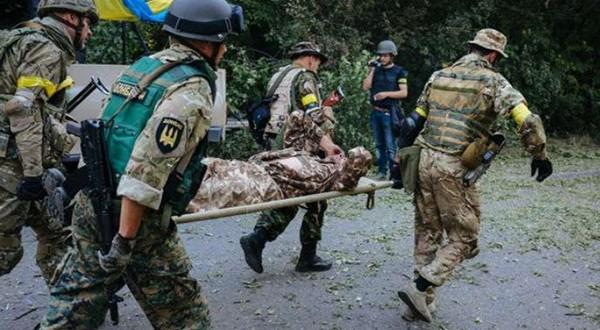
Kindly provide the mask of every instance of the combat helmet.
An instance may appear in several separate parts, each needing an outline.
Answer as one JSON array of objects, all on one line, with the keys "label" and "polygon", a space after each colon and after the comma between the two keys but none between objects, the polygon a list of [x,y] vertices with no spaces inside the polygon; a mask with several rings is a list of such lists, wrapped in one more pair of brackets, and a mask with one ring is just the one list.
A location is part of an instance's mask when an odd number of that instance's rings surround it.
[{"label": "combat helmet", "polygon": [[163,26],[163,30],[173,35],[185,38],[213,42],[223,42],[229,34],[241,33],[244,29],[244,17],[242,7],[235,5],[231,5],[224,0],[175,0],[171,5]]},{"label": "combat helmet", "polygon": [[37,10],[37,15],[41,18],[47,16],[52,12],[56,10],[67,10],[75,12],[80,14],[89,18],[92,24],[96,24],[99,19],[99,15],[96,7],[93,0],[41,0],[38,5]]},{"label": "combat helmet", "polygon": [[301,56],[311,55],[318,57],[321,61],[321,65],[325,64],[328,60],[328,57],[322,53],[320,48],[314,43],[307,41],[303,41],[294,45],[289,52],[288,56],[293,60]]},{"label": "combat helmet", "polygon": [[380,55],[387,54],[391,54],[394,56],[398,55],[397,54],[397,48],[394,42],[390,40],[382,40],[377,46],[376,54]]},{"label": "combat helmet", "polygon": [[505,35],[498,31],[490,28],[479,30],[473,40],[469,41],[468,40],[468,44],[476,45],[489,50],[496,51],[502,55],[503,57],[507,58],[508,56],[504,51],[507,43],[507,39]]}]

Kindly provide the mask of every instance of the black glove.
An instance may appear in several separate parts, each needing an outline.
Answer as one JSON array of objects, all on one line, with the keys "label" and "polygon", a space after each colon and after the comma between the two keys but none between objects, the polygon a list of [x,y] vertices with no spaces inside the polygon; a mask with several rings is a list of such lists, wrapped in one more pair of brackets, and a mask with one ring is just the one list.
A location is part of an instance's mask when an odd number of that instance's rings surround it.
[{"label": "black glove", "polygon": [[412,145],[419,134],[423,128],[427,118],[420,116],[417,112],[413,111],[401,121],[400,126],[400,135],[398,138],[397,143],[398,149],[400,149]]},{"label": "black glove", "polygon": [[531,163],[531,176],[533,176],[537,173],[536,181],[541,182],[543,181],[553,173],[552,163],[547,159],[542,160],[534,159],[533,159]]},{"label": "black glove", "polygon": [[40,200],[44,198],[46,194],[46,192],[42,183],[42,176],[31,177],[27,177],[27,176],[22,178],[21,182],[17,185],[17,196],[20,200],[31,201]]},{"label": "black glove", "polygon": [[394,181],[393,182],[393,185],[390,187],[393,189],[402,189],[403,185],[401,175],[400,167],[397,162],[393,162],[393,164],[390,169],[390,180]]}]

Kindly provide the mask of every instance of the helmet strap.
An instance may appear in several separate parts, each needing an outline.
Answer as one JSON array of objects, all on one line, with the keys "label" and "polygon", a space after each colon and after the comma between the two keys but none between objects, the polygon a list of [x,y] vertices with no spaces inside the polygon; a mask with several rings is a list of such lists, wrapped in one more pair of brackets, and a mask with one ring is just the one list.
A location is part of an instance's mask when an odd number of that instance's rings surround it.
[{"label": "helmet strap", "polygon": [[77,50],[81,50],[83,46],[81,42],[81,36],[84,25],[84,15],[78,14],[77,15],[78,19],[78,23],[77,25],[73,24],[62,17],[58,15],[54,14],[50,14],[51,17],[57,20],[63,24],[75,30],[75,37],[73,41],[74,46]]},{"label": "helmet strap", "polygon": [[212,54],[211,55],[209,60],[209,64],[215,69],[217,68],[217,62],[216,64],[217,57],[221,47],[222,43],[223,42],[211,42],[213,46]]},{"label": "helmet strap", "polygon": [[171,36],[174,37],[178,41],[184,45],[192,49],[198,53],[202,55],[202,56],[208,63],[213,69],[216,69],[216,59],[220,47],[220,43],[211,42],[213,45],[213,49],[211,52],[210,56],[209,56],[202,51],[196,47],[185,38],[181,38],[176,36]]}]

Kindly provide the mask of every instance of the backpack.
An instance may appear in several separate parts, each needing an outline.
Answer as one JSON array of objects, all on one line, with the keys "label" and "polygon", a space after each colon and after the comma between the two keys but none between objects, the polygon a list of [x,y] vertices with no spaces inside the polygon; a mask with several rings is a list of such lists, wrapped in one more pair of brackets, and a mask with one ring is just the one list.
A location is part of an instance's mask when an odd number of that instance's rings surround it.
[{"label": "backpack", "polygon": [[292,65],[290,65],[281,71],[263,98],[250,104],[250,106],[246,107],[246,116],[248,120],[250,130],[253,137],[259,146],[266,150],[270,150],[269,142],[265,137],[266,132],[265,131],[271,119],[271,109],[274,103],[278,101],[280,96],[279,94],[275,94],[282,82],[291,71],[295,69]]}]

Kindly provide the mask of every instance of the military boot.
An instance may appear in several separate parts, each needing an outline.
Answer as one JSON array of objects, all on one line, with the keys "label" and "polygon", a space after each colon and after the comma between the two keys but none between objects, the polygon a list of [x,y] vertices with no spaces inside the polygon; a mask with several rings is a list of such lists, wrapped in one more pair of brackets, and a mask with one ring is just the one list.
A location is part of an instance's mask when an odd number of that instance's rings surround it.
[{"label": "military boot", "polygon": [[403,291],[399,291],[398,294],[401,299],[410,309],[413,315],[414,316],[427,322],[431,322],[432,320],[431,312],[428,307],[427,302],[427,293],[417,290],[415,286],[411,284],[407,289]]},{"label": "military boot", "polygon": [[240,243],[242,248],[244,252],[245,260],[249,267],[258,273],[263,273],[262,258],[262,251],[264,248],[267,238],[266,232],[262,229],[258,228],[251,233],[240,238]]},{"label": "military boot", "polygon": [[[433,287],[429,287],[426,291],[427,296],[426,299],[427,306],[429,310],[432,315],[435,313],[436,309],[436,299],[435,292]],[[402,316],[403,319],[409,322],[415,321],[417,318],[413,312],[412,312],[411,308],[407,307]]]},{"label": "military boot", "polygon": [[317,243],[303,244],[299,259],[297,264],[295,270],[299,272],[308,272],[327,271],[332,267],[332,263],[323,259],[316,255],[316,249]]}]

